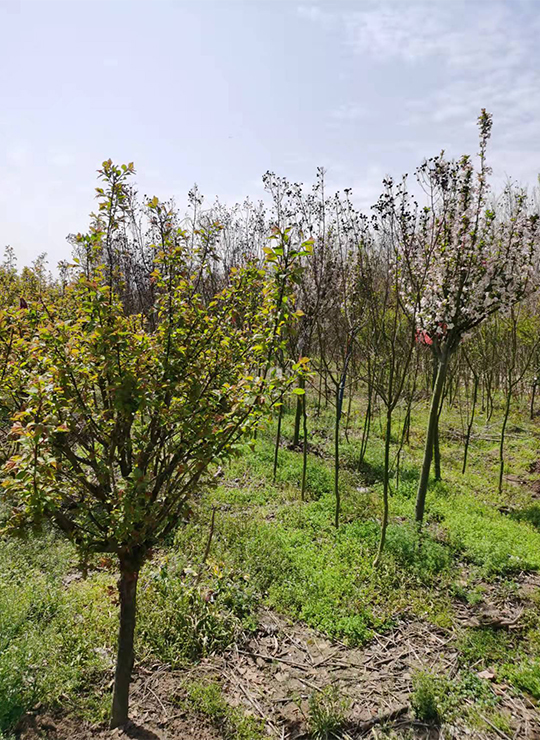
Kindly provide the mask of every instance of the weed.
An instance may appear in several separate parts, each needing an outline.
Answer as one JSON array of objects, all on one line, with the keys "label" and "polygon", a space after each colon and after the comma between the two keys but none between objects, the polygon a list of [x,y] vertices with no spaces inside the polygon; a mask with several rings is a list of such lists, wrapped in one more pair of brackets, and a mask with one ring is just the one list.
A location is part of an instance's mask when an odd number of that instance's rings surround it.
[{"label": "weed", "polygon": [[457,715],[463,715],[463,703],[468,702],[485,707],[493,707],[496,703],[496,699],[488,683],[479,678],[475,673],[468,671],[462,672],[459,676],[452,680],[444,676],[425,671],[420,671],[413,676],[413,689],[410,701],[414,712],[418,719],[430,723],[441,724],[452,719]]},{"label": "weed", "polygon": [[215,682],[206,683],[200,682],[191,682],[184,686],[187,697],[185,702],[181,699],[176,703],[183,704],[207,718],[211,724],[221,731],[225,740],[259,740],[265,737],[263,722],[259,719],[245,714],[240,708],[229,705],[223,696],[220,685]]},{"label": "weed", "polygon": [[165,563],[161,567],[145,572],[142,579],[139,606],[138,636],[146,651],[173,665],[196,660],[225,648],[235,640],[241,628],[241,622],[235,608],[244,616],[247,598],[233,581],[218,577],[214,579],[213,587],[204,585],[200,588],[178,569],[171,568]]},{"label": "weed", "polygon": [[507,666],[506,671],[509,679],[517,688],[526,692],[538,700],[540,699],[540,661],[533,659],[528,659],[515,666]]},{"label": "weed", "polygon": [[347,712],[350,706],[350,702],[347,698],[340,695],[336,686],[328,686],[318,692],[314,692],[310,697],[308,707],[308,725],[312,737],[318,740],[328,740],[331,738],[337,738],[345,723]]},{"label": "weed", "polygon": [[468,628],[461,636],[458,641],[458,646],[460,653],[460,658],[463,663],[470,665],[479,663],[486,666],[505,660],[510,652],[513,648],[513,641],[510,635],[500,631],[495,631],[489,628]]},{"label": "weed", "polygon": [[416,717],[422,721],[430,723],[440,723],[443,718],[444,708],[443,699],[446,683],[444,679],[427,672],[419,672],[413,676],[413,690],[410,699],[411,706]]},{"label": "weed", "polygon": [[442,516],[444,525],[448,532],[450,543],[463,551],[464,555],[474,563],[479,564],[486,575],[492,575],[540,569],[540,532],[526,522],[512,520],[485,504],[472,500],[470,496],[457,495],[449,499],[437,501],[436,509]]}]

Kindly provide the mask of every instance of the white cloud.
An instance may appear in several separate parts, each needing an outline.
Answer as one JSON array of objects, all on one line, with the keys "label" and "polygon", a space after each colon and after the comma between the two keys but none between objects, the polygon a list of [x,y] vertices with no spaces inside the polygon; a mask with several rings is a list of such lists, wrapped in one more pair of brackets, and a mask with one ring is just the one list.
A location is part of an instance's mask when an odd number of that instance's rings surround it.
[{"label": "white cloud", "polygon": [[[499,164],[513,162],[518,153],[525,160],[515,161],[516,167],[509,167],[531,180],[540,168],[540,138],[538,134],[540,115],[540,15],[535,2],[494,0],[488,3],[457,0],[382,0],[363,2],[355,6],[323,3],[303,10],[304,17],[328,27],[331,21],[340,28],[343,45],[349,49],[361,70],[384,70],[384,79],[403,80],[400,122],[423,150],[437,140],[436,151],[450,140],[463,148],[464,133],[472,129],[482,107],[494,114],[494,136]],[[353,119],[361,108],[353,98],[330,112],[332,121],[345,122]]]},{"label": "white cloud", "polygon": [[420,62],[434,56],[443,64],[476,73],[486,69],[515,67],[528,59],[532,47],[535,51],[540,27],[540,18],[532,4],[511,3],[498,0],[489,3],[454,0],[447,2],[439,0],[383,0],[360,3],[360,9],[351,10],[338,6],[322,5],[300,6],[298,12],[305,18],[324,26],[340,25],[347,41],[356,52],[385,60],[399,59],[411,63]]}]

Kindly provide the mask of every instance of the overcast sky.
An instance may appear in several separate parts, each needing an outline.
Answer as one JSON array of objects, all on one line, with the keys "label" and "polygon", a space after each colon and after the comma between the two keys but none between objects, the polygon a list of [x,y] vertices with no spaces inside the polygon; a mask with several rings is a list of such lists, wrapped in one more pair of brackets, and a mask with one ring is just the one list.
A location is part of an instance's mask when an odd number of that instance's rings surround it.
[{"label": "overcast sky", "polygon": [[352,187],[359,205],[367,209],[377,198],[383,176],[412,172],[421,159],[445,149],[452,155],[477,152],[475,121],[482,106],[495,114],[490,160],[500,180],[508,176],[533,186],[540,171],[540,0],[430,0],[298,2],[291,0],[65,0],[0,0],[0,246],[12,244],[22,265],[46,250],[51,265],[70,255],[66,234],[84,230],[94,203],[95,171],[103,159],[135,163],[140,192],[184,202],[187,191],[195,181],[210,202],[217,195],[226,202],[262,196],[261,175],[268,169],[310,185],[318,165],[326,167],[332,188]]}]

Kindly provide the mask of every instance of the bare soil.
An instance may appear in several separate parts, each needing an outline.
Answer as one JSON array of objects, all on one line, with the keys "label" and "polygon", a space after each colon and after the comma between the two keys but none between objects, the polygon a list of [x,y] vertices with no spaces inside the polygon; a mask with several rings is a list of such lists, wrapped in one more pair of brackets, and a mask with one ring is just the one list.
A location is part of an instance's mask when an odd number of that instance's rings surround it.
[{"label": "bare soil", "polygon": [[[131,697],[131,724],[122,730],[111,731],[102,726],[93,726],[62,712],[54,715],[37,712],[25,717],[19,728],[20,740],[47,738],[54,740],[87,740],[91,738],[137,738],[141,740],[212,740],[232,737],[221,727],[212,725],[209,719],[181,707],[187,681],[218,680],[228,702],[263,720],[268,737],[292,740],[309,737],[307,721],[309,696],[333,685],[350,703],[344,738],[377,737],[412,738],[475,738],[479,740],[511,737],[486,723],[486,731],[468,729],[460,724],[438,728],[420,723],[413,718],[409,704],[412,674],[418,669],[429,669],[452,677],[457,671],[458,654],[455,645],[455,630],[445,630],[415,619],[400,621],[391,633],[375,636],[368,646],[356,649],[328,639],[301,624],[292,624],[269,610],[261,614],[259,630],[242,644],[233,646],[226,654],[209,658],[187,670],[171,670],[166,664],[140,665],[135,669]],[[494,584],[485,584],[483,601],[477,605],[456,604],[457,622],[464,626],[489,626],[502,629],[519,629],[524,604],[540,583],[539,576],[524,576],[519,591],[511,596],[501,596]],[[488,677],[500,701],[499,707],[508,717],[514,739],[540,740],[540,713],[533,701],[517,696],[493,674]],[[392,729],[393,735],[382,735],[383,728]]]}]

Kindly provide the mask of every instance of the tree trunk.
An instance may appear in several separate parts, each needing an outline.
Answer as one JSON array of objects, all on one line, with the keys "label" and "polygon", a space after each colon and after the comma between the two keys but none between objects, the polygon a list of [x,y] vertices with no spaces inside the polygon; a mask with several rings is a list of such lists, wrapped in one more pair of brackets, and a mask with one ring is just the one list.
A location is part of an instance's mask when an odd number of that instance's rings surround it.
[{"label": "tree trunk", "polygon": [[381,533],[378,551],[373,566],[375,569],[380,564],[384,548],[388,523],[389,513],[389,499],[388,492],[389,488],[390,458],[391,426],[392,422],[392,408],[388,405],[386,415],[385,444],[383,491],[383,515],[381,529]]},{"label": "tree trunk", "polygon": [[334,484],[335,506],[335,519],[334,524],[337,529],[339,525],[340,509],[339,473],[339,431],[341,414],[340,393],[339,385],[336,394],[336,410],[334,436]]},{"label": "tree trunk", "polygon": [[348,342],[346,355],[344,365],[339,384],[336,390],[336,408],[335,427],[334,450],[334,464],[335,468],[334,481],[334,490],[336,502],[335,517],[335,527],[339,528],[340,506],[339,475],[339,439],[340,425],[347,374],[348,367],[352,352],[352,336]]},{"label": "tree trunk", "polygon": [[439,437],[439,415],[437,415],[437,420],[435,426],[433,442],[434,471],[435,475],[435,480],[439,481],[442,479],[441,466],[440,450]]},{"label": "tree trunk", "polygon": [[407,409],[402,429],[400,443],[396,457],[396,494],[399,490],[401,470],[401,457],[405,442],[409,433],[410,423],[412,393],[407,403]]},{"label": "tree trunk", "polygon": [[368,400],[364,420],[360,449],[359,464],[362,465],[367,450],[367,446],[369,438],[372,409],[372,392],[371,383],[368,384]]},{"label": "tree trunk", "polygon": [[120,603],[120,619],[117,656],[110,728],[113,729],[125,725],[128,720],[129,690],[134,659],[133,645],[136,616],[136,595],[138,578],[141,560],[121,554],[120,559],[120,578],[118,584]]},{"label": "tree trunk", "polygon": [[281,436],[281,431],[283,411],[283,404],[279,406],[278,418],[278,422],[276,435],[274,455],[273,472],[273,482],[275,483],[276,479],[278,463],[279,448]]},{"label": "tree trunk", "polygon": [[533,420],[534,416],[534,405],[536,392],[537,384],[537,379],[535,378],[533,382],[532,391],[531,403],[530,408],[530,419]]},{"label": "tree trunk", "polygon": [[462,474],[464,474],[466,470],[467,461],[469,445],[475,416],[475,412],[477,400],[477,396],[479,380],[479,376],[475,375],[474,380],[473,396],[471,414],[470,419],[468,425],[465,443],[464,452],[463,464],[462,469]]},{"label": "tree trunk", "polygon": [[[295,419],[293,442],[294,447],[298,446],[299,442],[300,434],[300,425],[303,413],[303,400],[304,396],[297,396],[296,402],[297,402],[296,408]],[[305,378],[301,377],[299,380],[299,388],[305,389]]]},{"label": "tree trunk", "polygon": [[491,419],[494,409],[494,403],[492,391],[492,381],[491,376],[488,380],[486,388],[487,398],[487,418],[486,420],[488,424]]},{"label": "tree trunk", "polygon": [[307,457],[308,449],[307,426],[307,418],[306,395],[305,392],[302,398],[303,435],[303,460],[302,473],[301,496],[301,501],[305,500],[306,481],[307,473]]},{"label": "tree trunk", "polygon": [[[435,480],[440,481],[442,477],[441,470],[440,445],[439,442],[439,427],[440,407],[437,412],[437,419],[436,421],[433,439],[433,452],[434,466]],[[438,363],[436,359],[434,364],[432,389],[434,388],[436,382],[438,370]]]},{"label": "tree trunk", "polygon": [[435,434],[438,418],[440,402],[448,367],[448,358],[447,354],[443,354],[439,360],[437,375],[433,391],[427,429],[426,441],[422,468],[417,495],[416,506],[416,520],[419,524],[423,521],[426,497],[432,458]]},{"label": "tree trunk", "polygon": [[348,428],[349,428],[351,412],[352,404],[352,393],[353,389],[351,387],[350,389],[348,403],[348,407],[347,411],[346,420],[344,431],[346,440],[349,444]]},{"label": "tree trunk", "polygon": [[505,434],[510,411],[513,387],[510,383],[507,393],[505,408],[505,412],[502,426],[499,449],[499,471],[498,490],[499,496],[502,492],[504,471],[504,452]]}]

